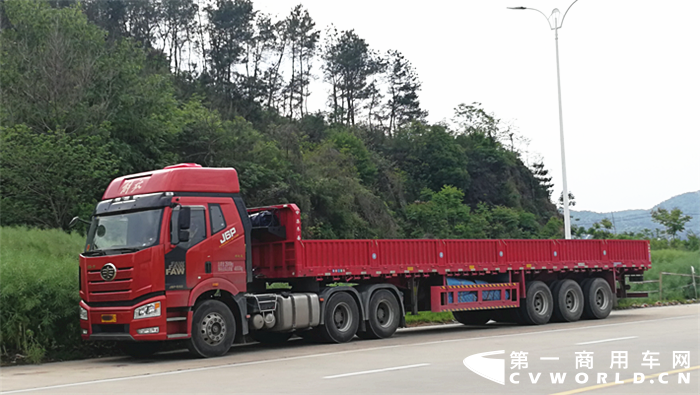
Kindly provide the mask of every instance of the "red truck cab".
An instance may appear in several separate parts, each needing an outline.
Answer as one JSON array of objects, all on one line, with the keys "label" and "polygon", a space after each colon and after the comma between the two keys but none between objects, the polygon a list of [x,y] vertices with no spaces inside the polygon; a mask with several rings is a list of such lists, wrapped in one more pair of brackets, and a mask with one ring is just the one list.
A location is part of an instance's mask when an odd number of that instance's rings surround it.
[{"label": "red truck cab", "polygon": [[190,307],[203,293],[214,290],[224,290],[234,295],[243,295],[252,276],[249,233],[245,230],[250,224],[240,192],[237,174],[233,168],[205,168],[192,164],[181,164],[150,172],[121,177],[112,181],[96,209],[89,229],[85,251],[80,257],[81,328],[83,339],[100,340],[162,340],[190,337],[191,329],[187,324],[192,314]]}]

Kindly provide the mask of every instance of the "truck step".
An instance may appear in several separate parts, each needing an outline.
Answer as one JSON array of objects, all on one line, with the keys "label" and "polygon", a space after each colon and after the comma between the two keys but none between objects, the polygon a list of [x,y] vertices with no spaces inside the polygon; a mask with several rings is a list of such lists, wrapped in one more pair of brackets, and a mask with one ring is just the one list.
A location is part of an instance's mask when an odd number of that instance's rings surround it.
[{"label": "truck step", "polygon": [[186,321],[187,319],[187,317],[169,317],[168,319],[167,317],[167,322],[182,321]]},{"label": "truck step", "polygon": [[175,334],[169,334],[168,333],[167,338],[171,339],[172,338],[180,338],[189,336],[186,334],[188,333],[179,333]]}]

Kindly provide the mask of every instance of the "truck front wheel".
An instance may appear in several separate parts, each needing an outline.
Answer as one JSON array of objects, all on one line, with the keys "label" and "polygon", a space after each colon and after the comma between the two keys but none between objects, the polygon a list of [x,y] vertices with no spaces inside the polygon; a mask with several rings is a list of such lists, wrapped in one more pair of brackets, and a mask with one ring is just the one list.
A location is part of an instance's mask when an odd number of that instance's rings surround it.
[{"label": "truck front wheel", "polygon": [[192,333],[191,337],[187,343],[188,349],[195,355],[201,357],[211,357],[220,356],[226,354],[232,345],[236,331],[236,327],[235,320],[231,311],[226,304],[216,300],[208,300],[196,306],[193,316],[192,329]]},{"label": "truck front wheel", "polygon": [[358,306],[353,297],[344,292],[337,292],[330,297],[326,304],[324,314],[324,324],[319,329],[320,333],[325,341],[333,343],[341,343],[350,341],[355,335],[359,326],[360,319]]}]

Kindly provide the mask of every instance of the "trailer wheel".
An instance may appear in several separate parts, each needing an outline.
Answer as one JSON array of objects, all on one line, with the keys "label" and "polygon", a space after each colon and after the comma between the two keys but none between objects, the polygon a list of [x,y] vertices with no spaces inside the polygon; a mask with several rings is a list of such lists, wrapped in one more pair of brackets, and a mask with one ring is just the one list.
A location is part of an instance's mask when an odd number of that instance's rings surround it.
[{"label": "trailer wheel", "polygon": [[593,319],[602,319],[607,317],[611,312],[613,305],[613,294],[608,282],[601,278],[595,278],[584,282],[584,286],[583,290],[585,303],[583,313],[586,318]]},{"label": "trailer wheel", "polygon": [[550,319],[553,313],[553,299],[552,294],[548,286],[544,283],[540,281],[534,281],[527,284],[526,299],[521,302],[520,312],[520,316],[526,324],[537,325],[546,324]]},{"label": "trailer wheel", "polygon": [[358,337],[365,339],[378,339],[391,337],[396,331],[399,324],[401,311],[398,302],[393,294],[387,290],[378,290],[371,296],[367,312],[368,314],[368,320],[365,331],[358,332]]},{"label": "trailer wheel", "polygon": [[126,342],[122,344],[122,349],[124,353],[134,358],[145,358],[151,356],[160,350],[161,346],[161,342],[153,342],[146,341],[142,342]]},{"label": "trailer wheel", "polygon": [[326,304],[324,314],[324,325],[319,327],[320,333],[325,341],[333,343],[341,343],[350,341],[355,335],[358,329],[360,319],[359,310],[354,298],[345,292],[337,292],[330,297]]},{"label": "trailer wheel", "polygon": [[485,325],[492,317],[493,311],[456,311],[452,313],[455,319],[455,320],[464,325]]},{"label": "trailer wheel", "polygon": [[567,322],[573,322],[579,320],[584,310],[584,295],[580,286],[574,280],[564,280],[556,283],[552,289],[554,305],[554,309],[553,313],[556,321]]},{"label": "trailer wheel", "polygon": [[224,303],[216,300],[208,300],[195,307],[192,324],[192,336],[187,342],[187,346],[191,353],[200,357],[211,357],[220,356],[226,354],[232,345],[236,332],[236,325],[235,320],[231,311]]},{"label": "trailer wheel", "polygon": [[256,331],[251,333],[251,337],[256,341],[267,344],[279,344],[287,342],[292,336],[292,332],[276,332],[260,331]]}]

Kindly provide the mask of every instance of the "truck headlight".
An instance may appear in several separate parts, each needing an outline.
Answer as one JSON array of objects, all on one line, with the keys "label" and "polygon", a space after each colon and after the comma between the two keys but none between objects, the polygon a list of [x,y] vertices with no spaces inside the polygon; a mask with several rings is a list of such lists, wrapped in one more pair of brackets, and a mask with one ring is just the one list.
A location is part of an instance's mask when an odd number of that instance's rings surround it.
[{"label": "truck headlight", "polygon": [[156,317],[161,315],[161,302],[153,302],[155,303],[150,303],[139,307],[135,309],[134,314],[134,319],[139,319],[143,318]]},{"label": "truck headlight", "polygon": [[81,306],[79,306],[80,318],[82,320],[88,320],[88,313],[86,309]]}]

